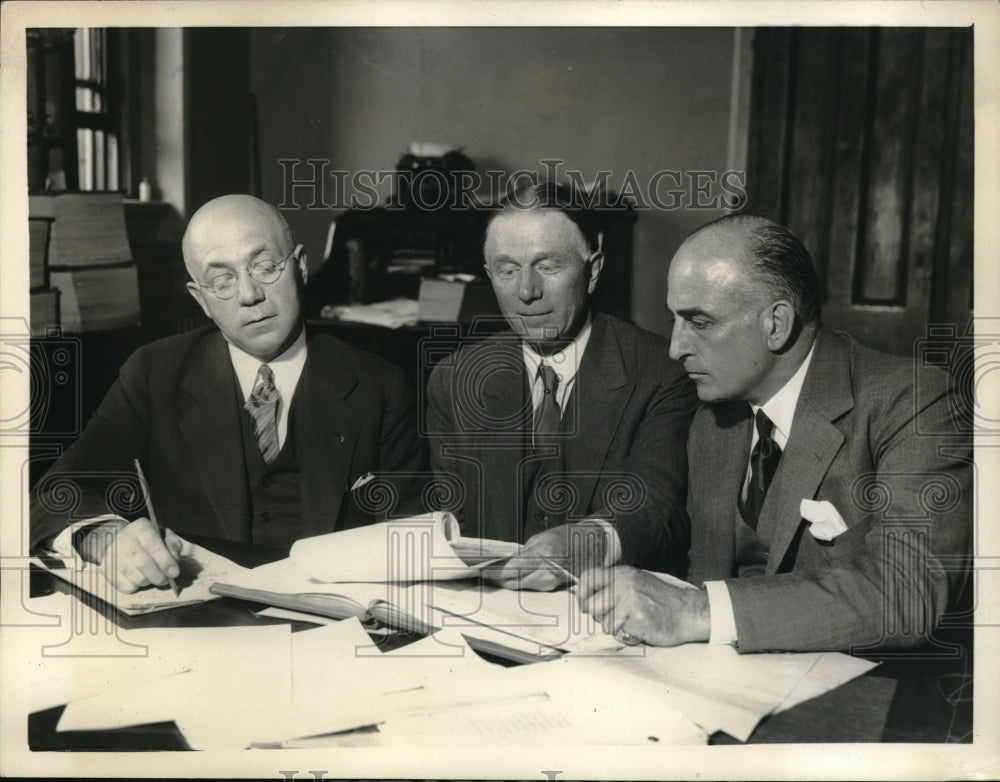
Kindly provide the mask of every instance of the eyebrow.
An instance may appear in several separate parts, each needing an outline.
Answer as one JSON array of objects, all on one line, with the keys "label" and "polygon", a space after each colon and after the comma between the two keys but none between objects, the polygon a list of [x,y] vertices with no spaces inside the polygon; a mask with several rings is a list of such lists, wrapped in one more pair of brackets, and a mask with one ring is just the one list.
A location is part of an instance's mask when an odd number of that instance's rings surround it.
[{"label": "eyebrow", "polygon": [[674,314],[677,316],[688,318],[697,316],[714,317],[712,314],[701,309],[697,308],[683,308],[678,310]]},{"label": "eyebrow", "polygon": [[[571,261],[572,259],[568,254],[560,253],[543,252],[537,254],[528,260],[527,265],[532,266],[545,261],[556,261],[560,262]],[[512,263],[521,266],[520,261],[504,254],[494,259],[493,263]]]},{"label": "eyebrow", "polygon": [[[235,268],[236,264],[234,262],[226,260],[213,260],[206,264],[206,269],[230,269]],[[264,244],[254,247],[248,255],[252,262],[259,255],[272,249],[269,245]]]}]

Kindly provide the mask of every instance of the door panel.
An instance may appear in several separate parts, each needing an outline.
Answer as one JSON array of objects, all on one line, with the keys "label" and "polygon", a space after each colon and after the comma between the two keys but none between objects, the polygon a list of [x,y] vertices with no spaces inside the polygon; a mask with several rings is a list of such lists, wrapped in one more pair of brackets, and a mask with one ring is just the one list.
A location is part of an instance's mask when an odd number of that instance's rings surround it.
[{"label": "door panel", "polygon": [[928,322],[956,323],[960,335],[972,313],[972,175],[973,169],[972,30],[932,28],[912,29],[800,28],[792,30],[763,29],[756,32],[748,169],[748,211],[764,214],[785,223],[802,238],[814,259],[823,289],[824,323],[850,331],[871,344],[902,354],[912,353],[915,340],[925,336]]}]

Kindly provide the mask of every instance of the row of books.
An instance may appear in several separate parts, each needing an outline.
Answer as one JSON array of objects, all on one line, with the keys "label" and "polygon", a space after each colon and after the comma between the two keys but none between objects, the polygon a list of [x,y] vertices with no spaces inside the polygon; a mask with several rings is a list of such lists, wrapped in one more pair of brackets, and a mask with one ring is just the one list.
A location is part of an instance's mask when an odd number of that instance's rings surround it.
[{"label": "row of books", "polygon": [[140,325],[138,278],[127,235],[122,195],[115,193],[60,193],[56,194],[29,196],[29,270],[32,332],[37,335],[44,334],[48,326],[61,325],[65,333],[80,333]]}]

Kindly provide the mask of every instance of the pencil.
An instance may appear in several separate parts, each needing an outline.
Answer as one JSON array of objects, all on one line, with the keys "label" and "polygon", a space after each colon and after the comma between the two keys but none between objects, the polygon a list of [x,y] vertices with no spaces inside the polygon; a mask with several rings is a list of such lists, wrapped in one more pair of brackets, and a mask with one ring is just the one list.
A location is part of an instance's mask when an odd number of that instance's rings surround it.
[{"label": "pencil", "polygon": [[[158,534],[161,532],[151,501],[149,487],[144,474],[139,460],[135,458],[134,463],[147,510],[151,521]],[[175,596],[179,596],[180,590],[175,578],[168,576],[169,582],[174,592]]]}]

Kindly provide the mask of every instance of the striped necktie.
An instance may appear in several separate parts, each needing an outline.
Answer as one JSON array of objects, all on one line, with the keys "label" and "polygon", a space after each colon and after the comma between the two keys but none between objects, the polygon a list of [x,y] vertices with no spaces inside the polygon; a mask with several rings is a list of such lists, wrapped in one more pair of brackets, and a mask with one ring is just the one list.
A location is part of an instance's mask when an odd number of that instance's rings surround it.
[{"label": "striped necktie", "polygon": [[245,406],[251,416],[255,435],[259,449],[266,463],[271,464],[276,458],[280,450],[277,423],[278,410],[281,398],[274,381],[274,373],[268,365],[264,364],[259,369],[254,386]]},{"label": "striped necktie", "polygon": [[534,434],[543,435],[556,433],[559,429],[561,416],[560,409],[556,397],[559,379],[552,366],[543,363],[539,365],[538,373],[543,383],[544,394],[534,416]]}]

